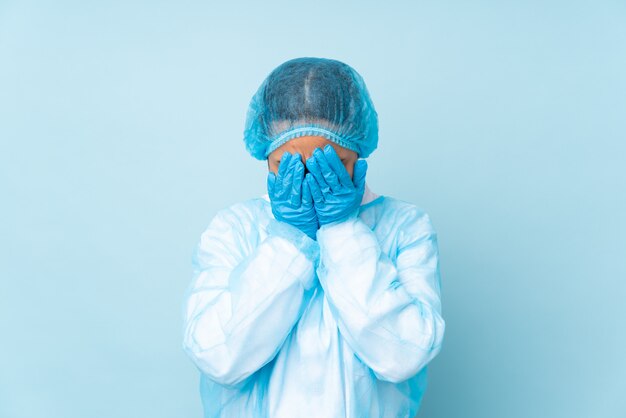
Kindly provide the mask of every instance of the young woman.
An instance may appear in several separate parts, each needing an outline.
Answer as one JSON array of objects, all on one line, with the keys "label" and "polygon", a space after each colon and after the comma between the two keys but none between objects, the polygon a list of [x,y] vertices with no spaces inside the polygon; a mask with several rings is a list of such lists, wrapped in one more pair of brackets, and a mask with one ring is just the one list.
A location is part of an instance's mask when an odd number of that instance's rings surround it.
[{"label": "young woman", "polygon": [[336,60],[307,57],[287,61],[271,72],[253,96],[247,116],[244,141],[251,156],[268,162],[267,194],[219,210],[201,236],[194,258],[194,276],[185,297],[183,347],[200,371],[200,391],[206,417],[317,417],[415,417],[426,386],[426,365],[440,352],[445,326],[441,313],[437,236],[427,214],[416,205],[372,192],[366,185],[367,156],[378,146],[378,117],[361,76],[348,65]]}]

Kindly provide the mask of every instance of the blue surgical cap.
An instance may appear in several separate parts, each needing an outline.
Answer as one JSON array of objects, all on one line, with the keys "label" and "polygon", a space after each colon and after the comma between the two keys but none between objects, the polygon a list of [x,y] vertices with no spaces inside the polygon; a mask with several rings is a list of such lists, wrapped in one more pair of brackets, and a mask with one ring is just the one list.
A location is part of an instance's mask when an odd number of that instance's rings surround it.
[{"label": "blue surgical cap", "polygon": [[311,57],[301,57],[284,62],[270,73],[252,97],[247,113],[244,134],[244,142],[249,153],[258,160],[267,159],[269,154],[289,140],[300,136],[321,136],[341,146],[356,152],[360,158],[366,158],[376,149],[378,140],[378,117],[363,79],[353,68],[342,62],[331,59]]}]

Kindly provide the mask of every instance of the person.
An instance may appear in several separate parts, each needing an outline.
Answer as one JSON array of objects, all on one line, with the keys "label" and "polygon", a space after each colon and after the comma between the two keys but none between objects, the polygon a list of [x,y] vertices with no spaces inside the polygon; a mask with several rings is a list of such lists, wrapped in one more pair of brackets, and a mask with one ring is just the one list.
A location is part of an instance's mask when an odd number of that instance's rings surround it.
[{"label": "person", "polygon": [[205,417],[414,417],[420,405],[427,383],[427,365],[440,351],[446,326],[441,311],[441,291],[437,236],[427,213],[415,204],[372,192],[366,183],[367,158],[378,145],[378,117],[362,77],[346,63],[326,58],[306,57],[291,59],[272,71],[254,94],[247,114],[243,140],[251,156],[268,162],[267,193],[218,211],[202,234],[193,257],[194,274],[183,303],[183,349],[200,371],[200,392]]}]

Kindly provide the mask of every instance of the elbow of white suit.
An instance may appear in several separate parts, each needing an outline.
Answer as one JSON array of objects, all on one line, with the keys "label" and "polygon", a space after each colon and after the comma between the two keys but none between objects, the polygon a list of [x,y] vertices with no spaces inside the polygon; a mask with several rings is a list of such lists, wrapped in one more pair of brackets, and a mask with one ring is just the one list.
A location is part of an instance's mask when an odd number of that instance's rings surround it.
[{"label": "elbow of white suit", "polygon": [[214,381],[226,387],[234,388],[238,386],[252,374],[255,370],[246,371],[240,367],[242,363],[239,359],[232,355],[226,344],[217,345],[209,349],[203,350],[189,341],[193,341],[193,336],[188,336],[184,339],[183,348],[184,352],[189,356],[200,371]]},{"label": "elbow of white suit", "polygon": [[431,321],[430,332],[427,337],[428,344],[419,346],[407,341],[402,342],[399,348],[387,346],[384,351],[384,358],[379,361],[374,361],[370,366],[375,376],[381,380],[393,383],[399,383],[411,378],[419,373],[441,351],[443,336],[445,332],[445,321],[439,313],[434,312]]}]

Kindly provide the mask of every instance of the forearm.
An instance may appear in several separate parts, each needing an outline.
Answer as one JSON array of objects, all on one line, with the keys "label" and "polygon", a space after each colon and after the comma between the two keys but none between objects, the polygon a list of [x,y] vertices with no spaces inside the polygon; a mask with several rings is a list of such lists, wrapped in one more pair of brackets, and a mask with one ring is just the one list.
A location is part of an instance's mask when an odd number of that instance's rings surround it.
[{"label": "forearm", "polygon": [[[437,354],[440,348],[444,330],[444,322],[440,313],[438,293],[425,286],[422,292],[411,293],[406,279],[420,269],[430,275],[437,275],[436,256],[420,260],[413,257],[413,264],[404,263],[407,274],[403,278],[393,261],[382,251],[376,235],[358,218],[352,218],[346,221],[325,226],[318,231],[318,241],[320,245],[320,264],[318,268],[318,276],[337,321],[341,333],[358,356],[365,363],[382,379],[392,381],[401,381],[415,374]],[[406,251],[423,252],[418,246]],[[408,252],[402,256],[404,261],[410,259]]]},{"label": "forearm", "polygon": [[200,271],[194,289],[190,292],[187,304],[187,317],[185,325],[184,348],[200,369],[220,383],[232,385],[244,379],[273,358],[300,316],[314,277],[314,263],[317,257],[316,242],[287,226],[274,223],[270,227],[270,235],[250,254],[231,270],[214,266]]}]

